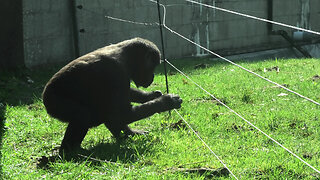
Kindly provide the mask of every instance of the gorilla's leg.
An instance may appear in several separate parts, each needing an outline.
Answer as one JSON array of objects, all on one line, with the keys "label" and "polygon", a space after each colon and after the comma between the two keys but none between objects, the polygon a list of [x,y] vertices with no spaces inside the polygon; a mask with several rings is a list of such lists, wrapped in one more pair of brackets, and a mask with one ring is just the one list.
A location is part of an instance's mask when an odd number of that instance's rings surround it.
[{"label": "gorilla's leg", "polygon": [[69,123],[64,136],[60,149],[60,153],[64,152],[67,153],[77,149],[80,149],[81,142],[82,142],[89,128],[88,126],[72,122],[73,123]]},{"label": "gorilla's leg", "polygon": [[97,117],[93,115],[96,113],[91,109],[85,106],[80,103],[66,97],[60,96],[52,93],[47,95],[45,101],[47,110],[50,115],[58,119],[63,122],[67,122],[68,124],[60,149],[60,153],[67,153],[80,148],[80,145],[86,134],[89,128],[95,126],[94,121]]},{"label": "gorilla's leg", "polygon": [[[109,122],[105,122],[106,127],[110,130],[114,137],[119,138],[122,130],[126,136],[131,135],[140,134],[144,134],[148,132],[141,130],[133,130],[128,127],[128,124],[148,117],[156,113],[162,112],[173,109],[181,107],[182,99],[180,99],[180,97],[175,95],[167,94],[168,95],[163,95],[153,100],[147,102],[140,105],[131,107],[131,109],[126,111],[120,111],[116,114],[114,114],[112,118],[104,118],[109,120],[107,121]],[[126,109],[124,108],[119,108],[122,109]]]},{"label": "gorilla's leg", "polygon": [[132,129],[127,125],[126,125],[123,130],[123,131],[126,136],[133,135],[147,134],[148,132],[149,131],[140,130]]},{"label": "gorilla's leg", "polygon": [[124,129],[125,125],[120,125],[120,123],[116,123],[108,121],[108,122],[103,123],[105,124],[105,125],[109,130],[115,138],[119,138],[122,130]]},{"label": "gorilla's leg", "polygon": [[119,124],[115,125],[111,125],[110,123],[105,123],[105,125],[110,131],[115,138],[120,138],[121,136],[121,132],[122,130],[125,136],[126,137],[132,135],[143,134],[147,133],[147,131],[139,130],[134,130],[130,128],[127,124],[122,124],[124,125],[119,126]]},{"label": "gorilla's leg", "polygon": [[170,94],[166,94],[168,95],[163,95],[155,99],[142,104],[137,106],[132,107],[131,112],[131,114],[127,112],[128,113],[117,114],[119,115],[114,117],[121,119],[120,123],[113,123],[106,124],[107,127],[116,138],[118,138],[122,130],[126,136],[131,135],[139,134],[143,134],[147,133],[147,131],[139,130],[133,130],[129,128],[128,124],[148,117],[156,113],[162,112],[173,109],[181,107],[182,99],[178,96]]}]

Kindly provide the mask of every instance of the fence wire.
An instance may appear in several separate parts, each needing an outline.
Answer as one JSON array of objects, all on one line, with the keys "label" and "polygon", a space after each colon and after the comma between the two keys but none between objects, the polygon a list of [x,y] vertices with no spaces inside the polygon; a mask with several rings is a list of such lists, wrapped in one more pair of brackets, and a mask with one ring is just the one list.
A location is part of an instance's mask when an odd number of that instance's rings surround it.
[{"label": "fence wire", "polygon": [[[135,24],[139,25],[150,26],[155,26],[160,25],[170,32],[187,41],[216,56],[256,76],[290,92],[315,104],[320,106],[320,103],[317,102],[296,92],[285,87],[262,76],[235,63],[232,61],[196,43],[177,32],[168,27],[165,22],[166,18],[166,9],[164,4],[160,4],[163,8],[164,12],[163,17],[163,23],[161,24],[154,22],[155,23],[137,22],[123,19],[116,17],[109,16],[105,16],[106,18],[118,21]],[[173,65],[169,61],[165,60],[168,64],[178,71],[181,74],[191,81],[201,89],[212,97],[228,109],[246,122],[267,137],[292,155],[311,168],[320,174],[320,171],[305,161],[297,155],[284,146],[247,120],[243,117],[218,99],[190,78],[184,73]],[[201,3],[191,0],[185,0],[185,1],[207,7],[219,10],[241,16],[257,20],[282,26],[289,28],[307,32],[313,34],[320,35],[320,33],[318,32],[296,27],[282,23],[277,22],[264,19],[249,15],[213,6]],[[227,167],[223,162],[211,149],[203,140],[193,129],[187,121],[181,116],[177,110],[175,111],[182,119],[197,136],[223,165],[231,174],[235,179],[238,179]],[[158,3],[153,0],[148,0],[154,3]]]}]

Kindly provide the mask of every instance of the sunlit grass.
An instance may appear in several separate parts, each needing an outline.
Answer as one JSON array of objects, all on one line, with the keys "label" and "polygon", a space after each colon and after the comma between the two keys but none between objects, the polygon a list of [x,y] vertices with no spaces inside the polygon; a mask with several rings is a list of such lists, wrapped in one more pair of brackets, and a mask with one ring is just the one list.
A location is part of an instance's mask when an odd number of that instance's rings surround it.
[{"label": "sunlit grass", "polygon": [[[40,99],[40,92],[45,82],[51,75],[42,71],[28,73],[34,83],[29,84],[22,78],[17,78],[11,82],[9,77],[5,88],[1,90],[0,98],[4,99],[5,108],[5,132],[2,142],[2,156],[1,163],[4,179],[136,179],[204,179],[210,176],[210,171],[204,174],[188,172],[188,169],[202,167],[216,169],[223,167],[220,163],[191,131],[181,123],[179,128],[173,125],[181,119],[175,112],[157,114],[151,117],[130,125],[134,128],[148,130],[150,134],[130,138],[123,142],[117,142],[112,137],[109,131],[103,126],[91,129],[82,143],[82,147],[89,150],[98,161],[86,158],[75,161],[68,161],[59,159],[51,163],[45,168],[37,168],[37,160],[43,156],[51,156],[55,154],[54,150],[60,145],[66,125],[48,116]],[[220,61],[202,60],[196,60],[172,61],[176,66],[188,75],[195,81],[230,107],[316,168],[320,170],[320,131],[320,107],[254,76],[234,66]],[[169,85],[170,93],[179,94],[184,101],[182,107],[179,111],[183,116],[238,178],[245,179],[316,179],[320,177],[316,172],[302,163],[217,102],[191,82],[169,67]],[[320,74],[320,61],[316,59],[290,59],[249,62],[243,61],[238,63],[257,73],[304,95],[318,102],[320,101],[320,80],[314,77]],[[153,85],[146,90],[166,90],[162,68],[159,67]],[[23,92],[13,97],[8,88],[14,92],[29,91],[27,98]],[[217,179],[228,179],[232,176],[213,176]],[[187,171],[175,171],[182,167]]]}]

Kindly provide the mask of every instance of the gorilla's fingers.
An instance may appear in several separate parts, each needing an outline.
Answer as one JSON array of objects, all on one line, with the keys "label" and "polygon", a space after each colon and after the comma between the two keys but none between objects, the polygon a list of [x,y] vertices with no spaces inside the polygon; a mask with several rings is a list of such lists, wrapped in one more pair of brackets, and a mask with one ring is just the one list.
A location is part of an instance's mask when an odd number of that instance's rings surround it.
[{"label": "gorilla's fingers", "polygon": [[156,99],[157,98],[163,95],[161,91],[157,90],[158,91],[153,91],[153,95]]}]

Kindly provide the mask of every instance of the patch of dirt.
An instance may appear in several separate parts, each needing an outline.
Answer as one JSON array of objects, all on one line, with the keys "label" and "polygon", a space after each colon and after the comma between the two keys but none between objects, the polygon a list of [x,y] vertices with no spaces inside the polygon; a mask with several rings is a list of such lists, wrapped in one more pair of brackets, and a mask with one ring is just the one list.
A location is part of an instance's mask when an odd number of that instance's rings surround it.
[{"label": "patch of dirt", "polygon": [[229,172],[225,167],[216,169],[207,168],[203,167],[198,167],[200,168],[175,168],[167,169],[167,171],[175,172],[192,173],[197,173],[201,175],[205,175],[207,179],[208,178],[211,178],[225,176],[229,175]]},{"label": "patch of dirt", "polygon": [[[207,102],[211,101],[213,103],[217,105],[222,105],[220,102],[211,97],[203,97],[199,98],[195,98],[191,100],[193,101],[200,102]],[[226,99],[222,98],[218,98],[221,102],[227,105],[228,103],[228,101]]]},{"label": "patch of dirt", "polygon": [[179,120],[179,121],[175,123],[172,123],[168,126],[173,129],[179,129],[177,130],[184,129],[186,128],[186,124],[182,121],[184,120]]},{"label": "patch of dirt", "polygon": [[264,72],[276,71],[278,74],[280,72],[280,68],[277,66],[269,68],[264,68]]},{"label": "patch of dirt", "polygon": [[312,77],[312,80],[315,81],[319,81],[320,80],[320,76],[318,75],[316,75]]},{"label": "patch of dirt", "polygon": [[209,65],[208,64],[201,63],[201,64],[196,65],[195,64],[194,69],[204,69],[209,67]]}]

